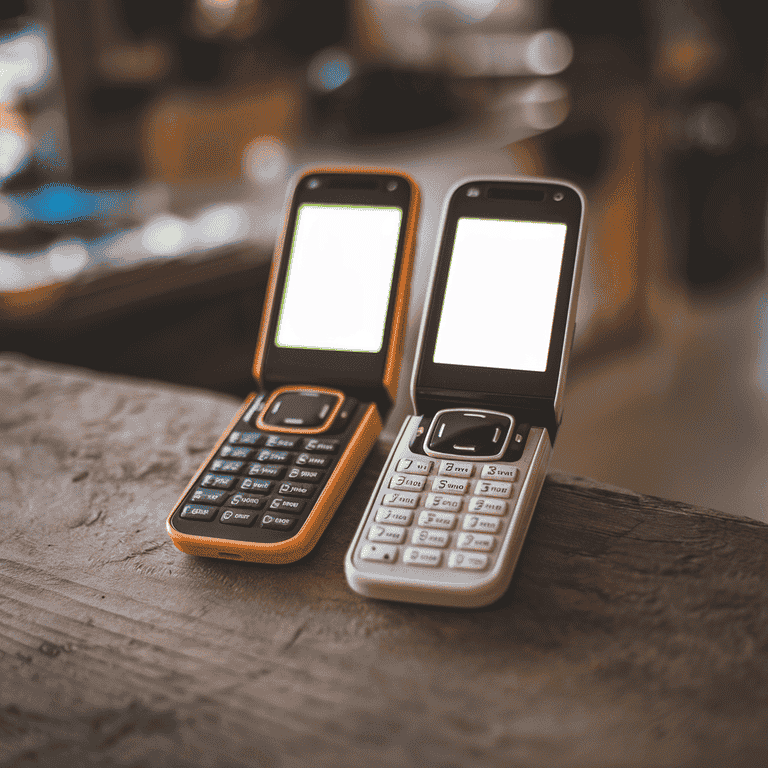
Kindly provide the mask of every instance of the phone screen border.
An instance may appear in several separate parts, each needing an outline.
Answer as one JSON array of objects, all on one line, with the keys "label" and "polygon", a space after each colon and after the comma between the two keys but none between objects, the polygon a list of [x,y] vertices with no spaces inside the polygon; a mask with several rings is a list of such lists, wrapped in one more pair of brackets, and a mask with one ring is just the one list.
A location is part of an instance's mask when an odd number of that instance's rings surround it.
[{"label": "phone screen border", "polygon": [[[430,293],[430,303],[424,319],[417,367],[413,381],[414,396],[418,400],[420,391],[450,391],[455,399],[461,400],[464,392],[468,399],[476,400],[478,392],[492,395],[494,400],[509,398],[510,402],[522,398],[555,398],[562,369],[579,245],[583,205],[581,197],[574,188],[559,182],[542,182],[532,179],[515,181],[492,180],[462,183],[454,192],[447,207]],[[462,217],[565,223],[567,227],[546,369],[541,372],[439,363],[433,361],[439,322],[458,222]],[[544,200],[492,199],[487,196],[489,188],[531,191],[543,190]],[[499,329],[501,344],[507,334],[524,333],[524,329]],[[467,193],[472,186],[480,190],[480,196],[470,197]],[[563,199],[558,201],[552,198],[555,193],[562,193]]]},{"label": "phone screen border", "polygon": [[[275,288],[263,341],[260,372],[263,383],[274,384],[309,382],[338,386],[380,387],[384,378],[389,355],[398,353],[391,346],[394,313],[398,311],[397,303],[408,230],[412,223],[411,211],[416,194],[409,178],[396,172],[350,171],[341,172],[321,171],[305,173],[298,181],[292,198],[277,268]],[[384,335],[380,352],[368,352],[278,347],[275,341],[277,322],[284,295],[286,277],[299,207],[306,203],[341,205],[399,207],[403,211],[385,321]],[[386,185],[389,180],[398,181],[397,190],[387,192]],[[376,189],[365,188],[365,176],[376,182]],[[316,188],[309,186],[312,179],[320,182]]]}]

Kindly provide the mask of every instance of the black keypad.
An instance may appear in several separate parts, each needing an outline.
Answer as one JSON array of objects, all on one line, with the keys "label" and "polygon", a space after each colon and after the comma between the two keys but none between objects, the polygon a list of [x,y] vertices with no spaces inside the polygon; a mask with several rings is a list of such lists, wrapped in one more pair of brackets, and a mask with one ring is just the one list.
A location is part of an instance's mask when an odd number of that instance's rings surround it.
[{"label": "black keypad", "polygon": [[193,502],[207,504],[221,504],[228,493],[226,490],[218,490],[214,489],[198,488],[193,493],[190,499]]},{"label": "black keypad", "polygon": [[[230,530],[231,538],[245,540],[254,536],[260,541],[260,534],[245,534],[244,528],[267,529],[274,531],[292,531],[300,527],[313,502],[336,463],[343,444],[342,439],[283,434],[246,430],[234,430],[218,450],[216,457],[209,462],[196,485],[188,495],[178,514],[186,520],[206,523],[211,535],[227,537],[227,532],[212,532],[218,524],[241,527],[241,532]],[[276,537],[265,532],[266,540],[272,541]]]},{"label": "black keypad", "polygon": [[217,507],[195,504],[185,505],[180,515],[182,518],[203,521],[211,521],[217,512]]},{"label": "black keypad", "polygon": [[250,510],[236,509],[226,508],[223,511],[218,521],[224,524],[243,526],[249,526],[253,524],[258,517],[258,513]]},{"label": "black keypad", "polygon": [[261,526],[263,528],[286,531],[292,529],[296,522],[296,518],[267,514],[262,517]]}]

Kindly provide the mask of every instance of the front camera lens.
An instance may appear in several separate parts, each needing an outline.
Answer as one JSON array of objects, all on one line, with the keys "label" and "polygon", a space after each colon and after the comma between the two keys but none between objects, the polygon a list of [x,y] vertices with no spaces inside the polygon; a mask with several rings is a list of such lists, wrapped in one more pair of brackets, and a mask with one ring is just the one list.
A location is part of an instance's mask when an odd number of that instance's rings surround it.
[{"label": "front camera lens", "polygon": [[313,178],[307,182],[307,187],[310,189],[317,189],[320,185],[320,183],[319,179]]},{"label": "front camera lens", "polygon": [[558,191],[553,194],[553,199],[558,202],[563,200],[564,198],[564,193],[560,191]]},{"label": "front camera lens", "polygon": [[392,180],[387,183],[386,187],[387,191],[392,192],[396,190],[398,186],[398,185],[397,181]]},{"label": "front camera lens", "polygon": [[466,193],[468,197],[479,197],[480,195],[480,189],[476,187],[470,187],[467,191],[467,193]]}]

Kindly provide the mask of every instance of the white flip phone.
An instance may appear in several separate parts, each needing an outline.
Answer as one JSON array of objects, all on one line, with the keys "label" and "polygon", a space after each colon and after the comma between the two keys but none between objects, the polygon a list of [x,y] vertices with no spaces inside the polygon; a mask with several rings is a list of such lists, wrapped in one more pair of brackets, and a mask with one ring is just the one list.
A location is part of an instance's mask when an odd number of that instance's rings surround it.
[{"label": "white flip phone", "polygon": [[508,588],[542,487],[561,416],[566,369],[573,339],[583,243],[584,195],[572,184],[557,180],[489,179],[462,182],[452,190],[444,211],[441,236],[423,316],[411,388],[415,414],[405,419],[345,558],[346,579],[354,591],[370,597],[446,606],[479,607],[497,600]]}]

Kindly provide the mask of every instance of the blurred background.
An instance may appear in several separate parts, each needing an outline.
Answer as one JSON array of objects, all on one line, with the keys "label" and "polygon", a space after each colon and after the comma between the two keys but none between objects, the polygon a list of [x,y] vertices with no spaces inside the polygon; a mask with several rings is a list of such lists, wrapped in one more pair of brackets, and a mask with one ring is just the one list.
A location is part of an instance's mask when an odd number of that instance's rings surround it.
[{"label": "blurred background", "polygon": [[[563,423],[552,467],[642,492],[768,520],[768,286],[765,279],[766,192],[768,188],[768,85],[765,34],[743,0],[634,0],[625,4],[598,0],[140,0],[4,0],[0,5],[0,348],[43,359],[244,395],[252,389],[251,368],[271,254],[290,177],[306,166],[352,164],[396,167],[413,174],[425,195],[407,346],[413,350],[442,201],[448,188],[466,175],[546,175],[567,178],[582,186],[589,200],[587,256]],[[389,435],[409,411],[407,363]]]}]

